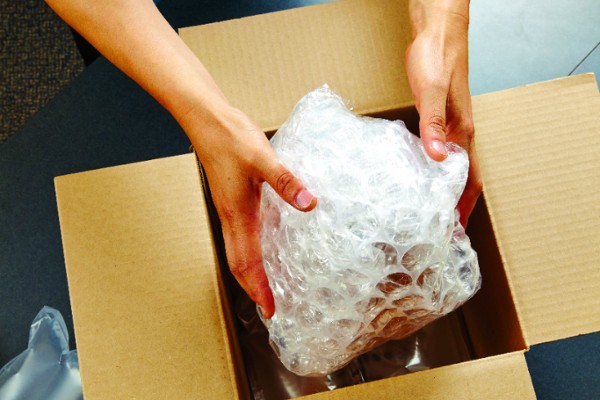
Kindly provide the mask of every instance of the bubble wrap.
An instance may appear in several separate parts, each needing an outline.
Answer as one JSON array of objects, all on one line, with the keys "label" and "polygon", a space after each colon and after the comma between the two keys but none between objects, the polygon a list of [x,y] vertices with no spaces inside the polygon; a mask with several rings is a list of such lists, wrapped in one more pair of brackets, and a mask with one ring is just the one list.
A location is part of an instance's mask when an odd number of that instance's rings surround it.
[{"label": "bubble wrap", "polygon": [[453,144],[448,145],[449,157],[442,163],[435,162],[425,154],[420,139],[410,133],[402,122],[360,117],[348,110],[340,98],[325,86],[306,95],[297,105],[292,114],[271,140],[278,157],[318,198],[318,206],[309,213],[299,212],[287,204],[267,185],[263,185],[261,236],[265,269],[274,295],[276,311],[271,319],[263,320],[269,332],[271,345],[284,365],[294,373],[307,376],[323,375],[339,369],[355,357],[391,339],[403,338],[433,320],[452,311],[472,296],[480,288],[480,275],[476,256],[454,210],[466,182],[469,158],[464,150]]}]

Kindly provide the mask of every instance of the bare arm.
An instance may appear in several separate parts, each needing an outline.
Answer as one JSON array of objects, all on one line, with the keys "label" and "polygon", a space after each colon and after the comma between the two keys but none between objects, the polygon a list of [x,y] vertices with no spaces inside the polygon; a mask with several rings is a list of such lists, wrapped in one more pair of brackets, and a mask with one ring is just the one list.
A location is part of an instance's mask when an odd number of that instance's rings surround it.
[{"label": "bare arm", "polygon": [[470,162],[469,176],[466,187],[457,207],[461,215],[461,223],[466,226],[468,218],[482,189],[481,175],[473,141],[474,133],[470,94],[468,84],[468,49],[469,0],[411,0],[409,9],[413,35],[413,41],[407,51],[406,64],[409,82],[416,99],[417,108],[420,115],[420,133],[427,152],[435,160],[443,160],[447,156],[445,146],[446,141],[455,142],[468,151]]},{"label": "bare arm", "polygon": [[298,179],[278,161],[263,132],[242,112],[231,106],[206,69],[164,19],[151,0],[46,0],[50,7],[120,69],[128,75],[160,102],[178,121],[194,146],[204,166],[218,213],[221,220],[229,265],[237,280],[254,301],[260,305],[266,318],[274,313],[273,299],[263,267],[259,235],[260,225],[260,185],[266,181],[290,204],[300,210],[307,211],[315,207],[316,200]]}]

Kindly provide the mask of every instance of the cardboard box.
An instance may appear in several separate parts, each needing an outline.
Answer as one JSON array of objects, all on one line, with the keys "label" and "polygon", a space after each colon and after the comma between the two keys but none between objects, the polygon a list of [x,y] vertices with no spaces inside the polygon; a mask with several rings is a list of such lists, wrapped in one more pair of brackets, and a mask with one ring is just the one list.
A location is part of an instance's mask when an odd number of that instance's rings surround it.
[{"label": "cardboard box", "polygon": [[[484,180],[484,197],[470,221],[470,237],[479,253],[483,279],[483,289],[462,308],[477,360],[313,395],[310,399],[392,399],[399,393],[415,399],[476,399],[535,398],[524,355],[530,345],[600,330],[599,208],[600,202],[600,99],[593,75],[582,75],[474,97],[473,104],[478,148]],[[56,178],[56,191],[85,399],[142,398],[207,398],[224,399],[247,398],[249,394],[219,266],[219,236],[209,215],[194,154],[180,156],[70,175]],[[409,38],[405,3],[392,0],[365,1],[348,0],[182,30],[181,35],[204,62],[233,103],[248,112],[266,131],[273,131],[286,117],[297,100],[308,91],[326,82],[351,103],[357,113],[406,119],[414,127],[416,115],[403,67],[404,52]]]}]

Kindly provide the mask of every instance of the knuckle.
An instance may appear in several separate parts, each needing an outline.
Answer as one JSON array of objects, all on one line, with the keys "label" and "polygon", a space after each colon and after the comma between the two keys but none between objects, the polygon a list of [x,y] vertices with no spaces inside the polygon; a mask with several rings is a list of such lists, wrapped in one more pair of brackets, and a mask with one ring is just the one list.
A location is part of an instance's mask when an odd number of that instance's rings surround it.
[{"label": "knuckle", "polygon": [[445,131],[446,125],[444,117],[438,112],[436,112],[430,116],[427,120],[427,125],[431,128],[437,132],[439,132],[444,133]]},{"label": "knuckle", "polygon": [[443,76],[433,72],[431,72],[425,76],[423,80],[423,87],[428,89],[426,90],[431,93],[435,93],[440,96],[445,95],[449,92],[450,81]]},{"label": "knuckle", "polygon": [[475,128],[472,120],[467,120],[469,121],[463,121],[462,128],[461,126],[461,131],[464,136],[469,144],[472,143],[473,140],[475,136]]},{"label": "knuckle", "polygon": [[478,178],[474,180],[473,185],[473,190],[478,194],[480,194],[482,192],[483,188],[483,182],[481,178]]},{"label": "knuckle", "polygon": [[483,188],[483,182],[482,178],[478,176],[479,177],[473,177],[473,178],[469,180],[468,188],[468,191],[476,197],[482,192]]},{"label": "knuckle", "polygon": [[222,224],[229,226],[233,226],[237,218],[236,217],[238,214],[234,208],[227,204],[224,205],[220,204],[220,206],[217,206],[219,218]]},{"label": "knuckle", "polygon": [[244,277],[249,273],[251,269],[250,265],[246,261],[234,260],[230,260],[229,262],[229,266],[232,273],[236,278],[236,279],[244,281],[243,277]]},{"label": "knuckle", "polygon": [[240,154],[240,160],[245,170],[255,170],[260,167],[263,163],[262,164],[263,155],[260,149],[250,146],[244,150],[244,152]]},{"label": "knuckle", "polygon": [[449,140],[453,141],[464,149],[469,152],[473,145],[474,140],[475,136],[475,131],[474,126],[472,121],[461,121],[455,128],[451,128],[448,136]]},{"label": "knuckle", "polygon": [[292,173],[288,171],[283,171],[278,177],[276,181],[276,185],[275,190],[279,193],[285,196],[293,194],[291,192],[294,188],[295,177]]},{"label": "knuckle", "polygon": [[258,301],[261,288],[257,283],[257,275],[259,275],[259,268],[262,268],[262,263],[259,261],[253,261],[242,258],[243,259],[229,260],[229,267],[232,274],[243,289],[253,301]]}]

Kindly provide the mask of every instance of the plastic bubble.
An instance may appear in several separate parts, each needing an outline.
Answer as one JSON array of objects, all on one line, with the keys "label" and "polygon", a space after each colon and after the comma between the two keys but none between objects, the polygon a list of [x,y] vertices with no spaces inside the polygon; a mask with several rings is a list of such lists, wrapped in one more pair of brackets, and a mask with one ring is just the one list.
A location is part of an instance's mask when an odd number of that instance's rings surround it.
[{"label": "plastic bubble", "polygon": [[294,373],[307,376],[328,374],[342,367],[355,357],[391,339],[399,339],[460,306],[479,289],[481,279],[476,255],[454,209],[466,183],[469,165],[466,151],[449,142],[447,159],[442,162],[433,161],[427,156],[419,139],[408,131],[403,122],[360,117],[352,113],[335,93],[325,85],[302,98],[287,121],[272,138],[271,143],[279,158],[318,198],[318,206],[311,212],[299,212],[286,203],[267,184],[263,186],[261,236],[265,269],[274,294],[276,311],[271,319],[263,321],[269,331],[271,343],[283,364]]}]

